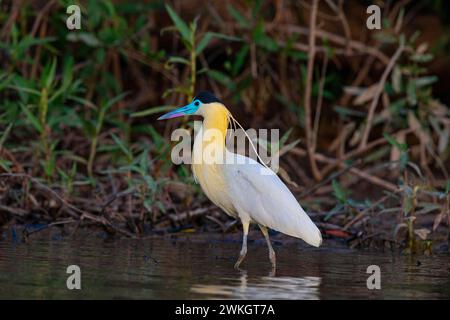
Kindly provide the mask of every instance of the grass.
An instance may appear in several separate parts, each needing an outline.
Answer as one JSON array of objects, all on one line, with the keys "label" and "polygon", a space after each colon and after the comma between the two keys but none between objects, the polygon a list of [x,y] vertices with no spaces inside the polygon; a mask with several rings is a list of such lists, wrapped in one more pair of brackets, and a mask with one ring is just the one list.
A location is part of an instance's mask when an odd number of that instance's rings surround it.
[{"label": "grass", "polygon": [[[443,75],[430,72],[435,61],[445,61],[448,51],[443,28],[441,40],[429,42],[405,20],[415,10],[413,4],[403,9],[395,5],[385,14],[383,30],[371,33],[365,42],[353,34],[360,28],[349,6],[341,9],[320,2],[317,19],[314,62],[308,71],[308,61],[311,57],[308,39],[312,11],[301,3],[287,3],[285,8],[274,7],[269,1],[237,1],[190,8],[180,1],[150,1],[137,4],[91,0],[82,2],[82,30],[70,31],[65,27],[67,1],[51,1],[41,9],[28,2],[19,7],[8,1],[0,4],[0,171],[0,225],[65,222],[59,225],[98,226],[111,233],[134,238],[152,232],[236,230],[232,221],[216,208],[205,210],[211,205],[194,182],[188,167],[172,165],[170,161],[170,131],[180,125],[192,130],[186,121],[161,123],[156,122],[157,115],[186,103],[201,89],[213,90],[247,128],[279,128],[284,140],[281,144],[292,146],[281,158],[281,176],[326,235],[343,239],[353,246],[367,246],[380,241],[403,249],[408,253],[430,251],[433,246],[448,242],[450,217],[449,198],[450,110],[442,101],[450,97],[433,93]],[[422,9],[431,14],[439,13],[439,4],[433,3]],[[309,110],[305,112],[305,91],[310,91]],[[362,0],[355,8],[365,9]],[[441,16],[441,25],[449,23]],[[316,166],[314,176],[310,166]]]}]

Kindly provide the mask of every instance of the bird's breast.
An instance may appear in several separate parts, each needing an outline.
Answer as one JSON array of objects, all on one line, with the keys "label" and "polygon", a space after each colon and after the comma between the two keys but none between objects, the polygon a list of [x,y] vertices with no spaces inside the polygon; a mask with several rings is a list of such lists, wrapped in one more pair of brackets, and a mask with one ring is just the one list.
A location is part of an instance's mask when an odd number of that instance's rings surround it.
[{"label": "bird's breast", "polygon": [[223,162],[219,161],[208,161],[208,154],[216,152],[225,153],[224,145],[219,144],[211,145],[211,141],[203,141],[203,127],[198,133],[194,142],[193,154],[192,152],[193,159],[192,168],[194,176],[204,192],[213,203],[222,209],[228,214],[232,216],[236,216],[236,211],[232,203],[224,171],[226,168]]},{"label": "bird's breast", "polygon": [[192,167],[194,175],[196,179],[200,185],[202,189],[209,199],[216,205],[222,209],[228,214],[235,217],[236,213],[229,194],[228,187],[225,178],[222,171],[222,165],[218,164],[193,164]]}]

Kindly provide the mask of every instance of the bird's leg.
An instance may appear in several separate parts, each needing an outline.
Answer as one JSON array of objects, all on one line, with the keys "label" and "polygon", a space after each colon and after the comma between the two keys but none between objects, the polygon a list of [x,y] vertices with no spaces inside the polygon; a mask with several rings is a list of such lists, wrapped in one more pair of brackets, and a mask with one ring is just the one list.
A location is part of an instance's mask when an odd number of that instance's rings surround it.
[{"label": "bird's leg", "polygon": [[267,227],[260,225],[259,226],[259,227],[263,234],[266,240],[269,250],[269,257],[272,265],[272,269],[275,269],[276,267],[276,257],[275,252],[271,244]]},{"label": "bird's leg", "polygon": [[235,269],[239,269],[239,265],[241,264],[245,257],[247,252],[247,237],[250,223],[242,221],[243,229],[243,239],[242,248],[238,259],[234,266]]}]

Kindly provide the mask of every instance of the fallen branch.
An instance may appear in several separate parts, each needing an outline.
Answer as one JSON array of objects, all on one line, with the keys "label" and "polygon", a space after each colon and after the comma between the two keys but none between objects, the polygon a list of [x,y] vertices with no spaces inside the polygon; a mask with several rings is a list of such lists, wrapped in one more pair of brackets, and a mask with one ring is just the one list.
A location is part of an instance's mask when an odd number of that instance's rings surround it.
[{"label": "fallen branch", "polygon": [[171,214],[167,217],[169,217],[171,221],[176,222],[187,219],[187,218],[192,217],[200,216],[215,208],[214,206],[210,206],[210,207],[195,209],[197,210],[191,210],[187,211],[177,214]]},{"label": "fallen branch", "polygon": [[60,202],[60,205],[63,205],[67,207],[80,214],[84,214],[86,212],[82,210],[69,203],[53,190],[45,185],[35,178],[29,175],[30,174],[20,173],[1,173],[0,177],[28,179],[34,183],[40,188],[45,191],[49,193]]},{"label": "fallen branch", "polygon": [[28,214],[29,213],[25,210],[20,208],[11,207],[3,205],[0,204],[0,211],[4,211],[9,213],[12,214],[20,216],[24,216]]},{"label": "fallen branch", "polygon": [[35,230],[29,231],[26,227],[23,231],[23,236],[25,241],[26,241],[29,235],[36,233],[54,226],[72,223],[76,223],[77,221],[78,220],[69,219],[71,220],[67,220],[55,222],[45,225],[39,228],[33,229]]},{"label": "fallen branch", "polygon": [[[372,183],[390,191],[395,192],[399,189],[397,186],[378,177],[374,176],[355,168],[352,168],[348,170],[357,176],[366,180]],[[337,163],[337,160],[330,158],[316,152],[315,157],[320,162],[331,164]],[[307,152],[299,147],[289,150],[293,153],[302,156],[306,156]],[[338,166],[345,169],[346,167],[344,163],[340,163]]]}]

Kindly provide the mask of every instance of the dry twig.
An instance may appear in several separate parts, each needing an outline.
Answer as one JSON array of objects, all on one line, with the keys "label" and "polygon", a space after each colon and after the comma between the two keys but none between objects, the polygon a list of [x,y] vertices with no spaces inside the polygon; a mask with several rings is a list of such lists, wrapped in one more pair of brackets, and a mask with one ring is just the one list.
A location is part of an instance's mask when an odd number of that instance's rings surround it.
[{"label": "dry twig", "polygon": [[311,107],[311,99],[313,76],[314,67],[315,49],[315,39],[316,21],[318,5],[318,0],[314,0],[310,16],[309,50],[308,54],[307,75],[305,92],[304,97],[305,120],[305,124],[306,142],[308,154],[309,161],[312,171],[314,177],[317,181],[321,181],[321,175],[316,162],[314,155],[315,149],[314,151],[313,141],[311,120],[312,116]]},{"label": "dry twig", "polygon": [[404,49],[404,44],[403,46],[402,42],[392,57],[381,78],[378,84],[377,90],[370,106],[368,114],[365,128],[360,142],[359,147],[360,150],[366,147],[371,128],[374,116],[375,110],[378,104],[379,99],[381,94],[384,90],[384,88],[387,78],[394,67],[398,59],[401,55]]}]

